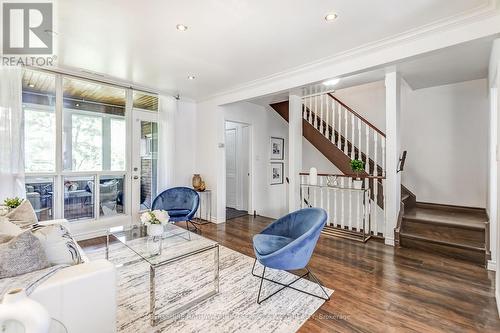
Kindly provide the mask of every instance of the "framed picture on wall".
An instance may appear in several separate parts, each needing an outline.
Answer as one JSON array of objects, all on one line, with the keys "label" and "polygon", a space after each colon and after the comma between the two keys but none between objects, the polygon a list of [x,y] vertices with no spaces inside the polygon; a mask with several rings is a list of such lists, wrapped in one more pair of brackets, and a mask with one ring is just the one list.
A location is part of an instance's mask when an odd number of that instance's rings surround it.
[{"label": "framed picture on wall", "polygon": [[271,142],[270,140],[271,146],[270,145],[271,151],[270,159],[273,160],[283,160],[284,158],[284,139],[282,138],[275,137],[271,137]]},{"label": "framed picture on wall", "polygon": [[272,185],[283,184],[284,174],[284,163],[280,162],[271,162],[270,175],[270,184]]}]

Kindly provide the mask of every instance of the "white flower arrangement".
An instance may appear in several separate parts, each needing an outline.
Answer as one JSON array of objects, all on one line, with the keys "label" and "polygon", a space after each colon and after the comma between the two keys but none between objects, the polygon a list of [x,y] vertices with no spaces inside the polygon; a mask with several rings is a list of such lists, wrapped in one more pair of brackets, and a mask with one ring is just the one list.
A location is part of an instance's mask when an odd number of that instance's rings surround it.
[{"label": "white flower arrangement", "polygon": [[142,214],[140,218],[142,223],[146,225],[161,224],[167,223],[169,220],[169,215],[167,211],[161,210],[155,210],[147,212],[146,212]]}]

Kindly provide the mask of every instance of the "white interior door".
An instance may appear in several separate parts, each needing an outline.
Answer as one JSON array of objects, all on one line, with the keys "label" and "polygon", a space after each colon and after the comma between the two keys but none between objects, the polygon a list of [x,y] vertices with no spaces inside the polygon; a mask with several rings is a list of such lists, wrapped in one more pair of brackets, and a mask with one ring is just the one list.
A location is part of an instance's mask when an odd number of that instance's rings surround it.
[{"label": "white interior door", "polygon": [[132,180],[132,191],[131,195],[132,207],[131,211],[133,220],[137,221],[140,213],[150,209],[152,202],[157,195],[158,153],[158,119],[156,113],[138,110],[134,110],[132,124],[132,170],[131,174]]},{"label": "white interior door", "polygon": [[250,191],[250,126],[242,126],[242,142],[240,151],[242,172],[241,170],[241,194],[242,200],[240,209],[242,210],[249,211]]},{"label": "white interior door", "polygon": [[237,128],[231,129],[226,129],[225,136],[226,158],[226,207],[236,208],[237,204],[236,195],[237,197],[237,163],[236,150]]}]

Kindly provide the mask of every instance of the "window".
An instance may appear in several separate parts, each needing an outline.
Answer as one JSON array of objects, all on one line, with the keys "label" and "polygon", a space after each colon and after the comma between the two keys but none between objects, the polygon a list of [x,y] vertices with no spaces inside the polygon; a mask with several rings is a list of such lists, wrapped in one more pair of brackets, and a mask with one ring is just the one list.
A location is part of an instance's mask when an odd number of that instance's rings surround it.
[{"label": "window", "polygon": [[30,202],[36,214],[39,221],[50,220],[54,218],[53,209],[54,177],[26,177],[25,183],[26,191],[26,197]]},{"label": "window", "polygon": [[125,90],[117,87],[71,78],[63,78],[64,99],[63,120],[63,147],[64,169],[78,172],[93,171],[125,171],[125,144],[126,140],[125,121]]},{"label": "window", "polygon": [[27,173],[42,172],[55,172],[55,153],[56,141],[55,110],[55,76],[50,74],[30,70],[26,70],[23,79],[23,91],[22,96],[25,125],[25,169]]},{"label": "window", "polygon": [[[71,222],[122,216],[136,210],[139,205],[143,209],[151,208],[151,202],[156,193],[158,138],[158,129],[155,120],[158,109],[158,96],[144,92],[127,89],[105,83],[37,70],[25,69],[23,77],[23,86],[22,97],[25,123],[25,162],[27,198],[33,206],[39,221],[61,218],[66,218]],[[127,135],[137,135],[140,128],[141,151],[133,157],[127,151]],[[126,110],[135,108],[147,120],[133,125],[127,124]],[[140,182],[132,183],[132,168],[129,163],[133,158],[141,160],[133,172],[141,171],[135,175],[142,177]],[[140,192],[133,192],[138,206],[132,207],[127,194],[140,187]],[[117,217],[118,222],[124,221]]]}]

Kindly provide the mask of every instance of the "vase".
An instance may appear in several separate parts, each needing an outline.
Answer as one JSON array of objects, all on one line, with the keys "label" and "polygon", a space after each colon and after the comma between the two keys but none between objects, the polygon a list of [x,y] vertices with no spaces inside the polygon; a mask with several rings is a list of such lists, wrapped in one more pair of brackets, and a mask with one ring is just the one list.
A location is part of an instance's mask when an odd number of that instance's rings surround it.
[{"label": "vase", "polygon": [[197,189],[197,191],[201,192],[205,191],[206,187],[206,185],[204,181],[201,181],[200,185]]},{"label": "vase", "polygon": [[157,237],[162,236],[164,228],[163,225],[159,224],[149,224],[148,227],[147,231],[149,236],[153,237]]},{"label": "vase", "polygon": [[363,187],[363,180],[359,179],[353,179],[353,188],[356,189],[362,189]]},{"label": "vase", "polygon": [[19,323],[25,329],[21,332],[28,333],[45,333],[49,332],[50,324],[51,319],[47,310],[39,303],[27,297],[24,289],[14,289],[6,293],[0,306],[0,327],[1,327],[9,323]]},{"label": "vase", "polygon": [[202,179],[200,175],[201,174],[194,174],[192,180],[192,184],[193,188],[197,190],[201,185]]}]

